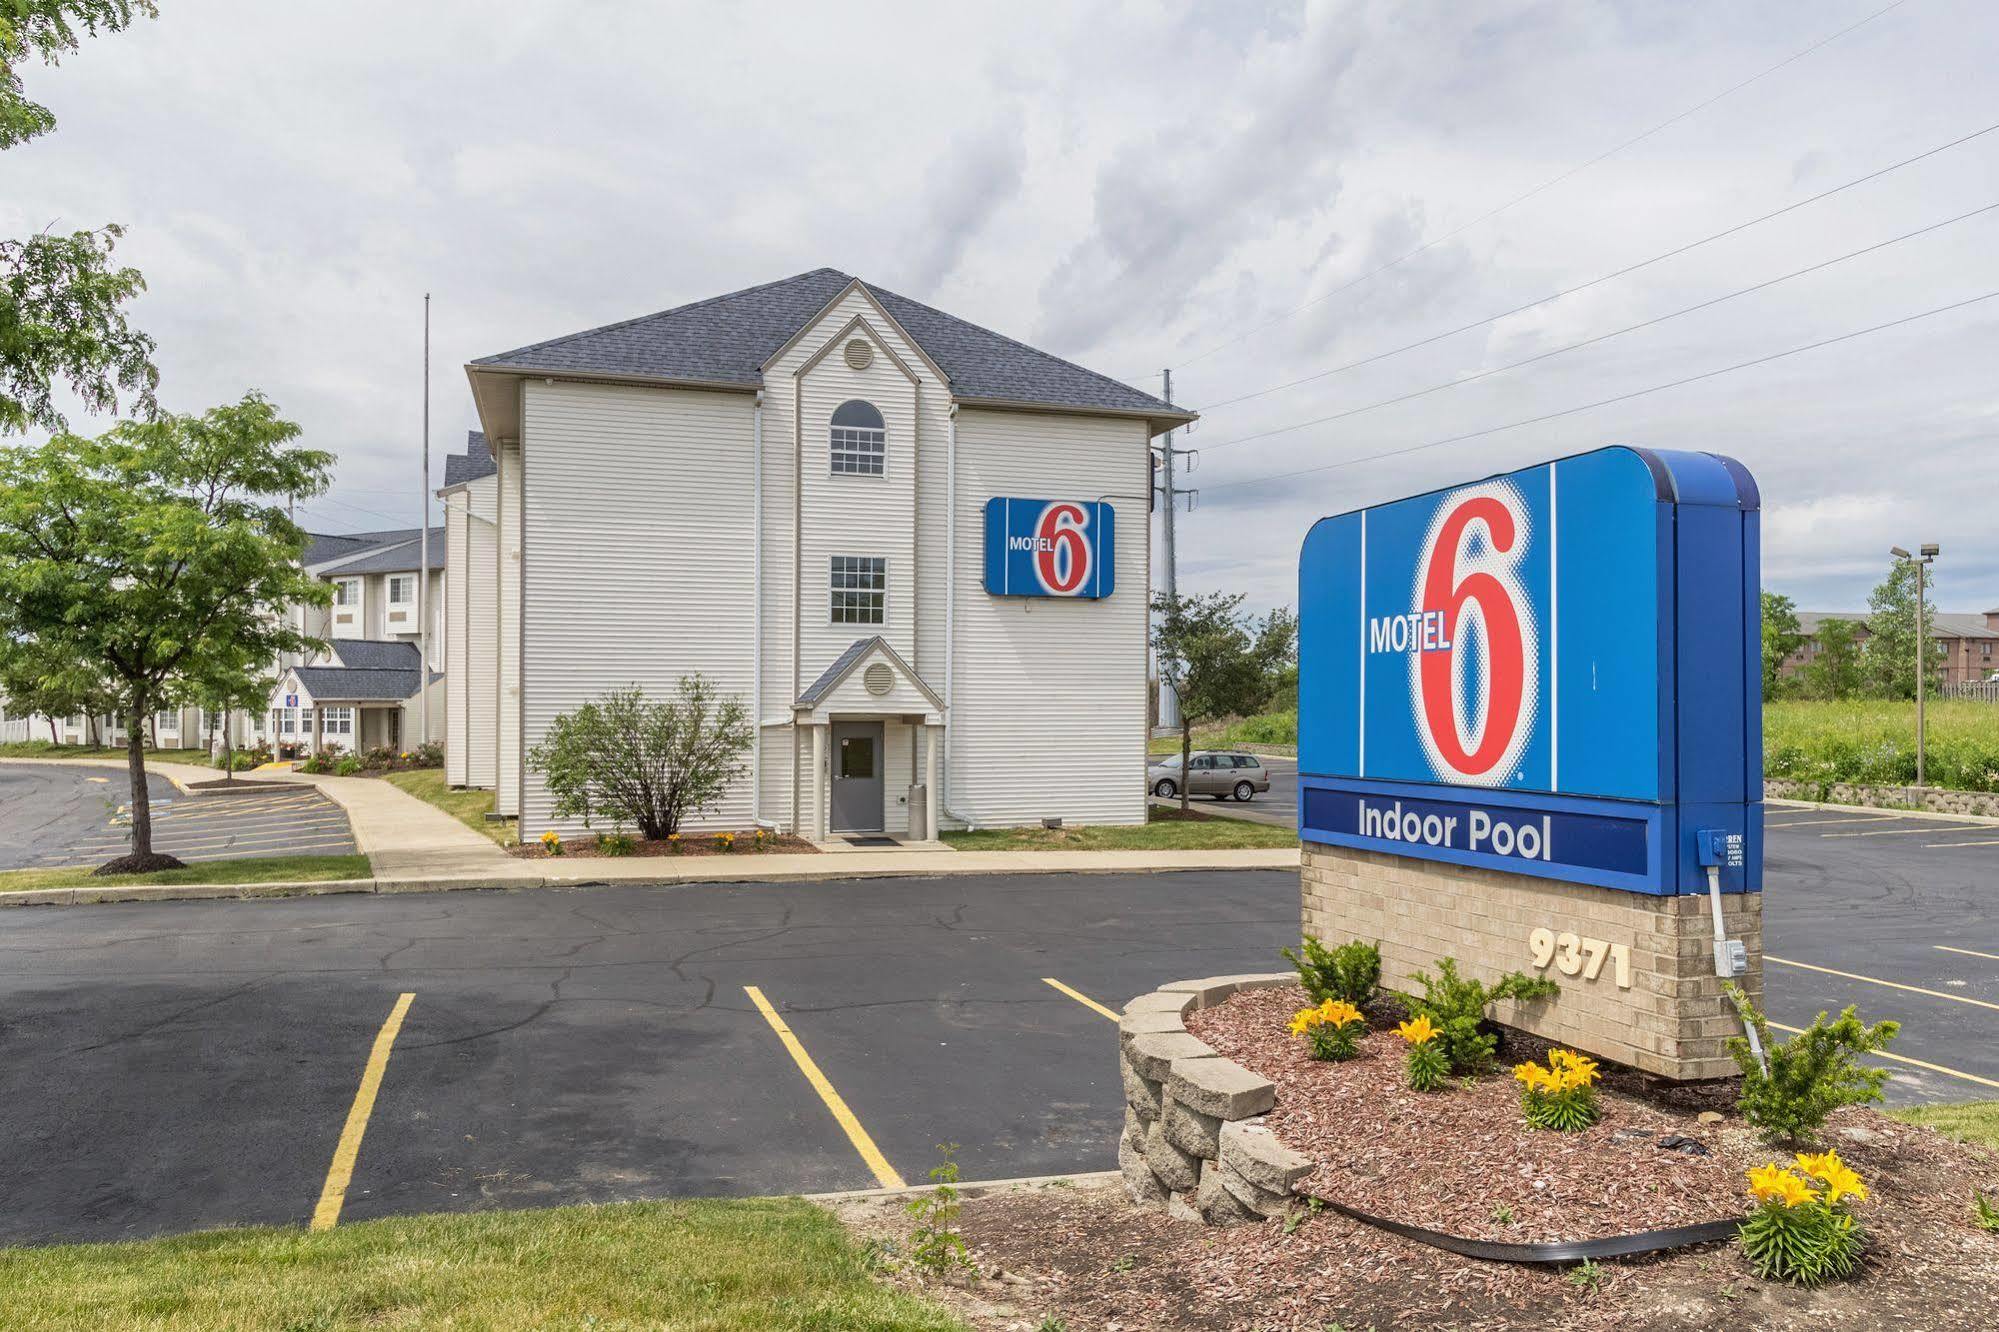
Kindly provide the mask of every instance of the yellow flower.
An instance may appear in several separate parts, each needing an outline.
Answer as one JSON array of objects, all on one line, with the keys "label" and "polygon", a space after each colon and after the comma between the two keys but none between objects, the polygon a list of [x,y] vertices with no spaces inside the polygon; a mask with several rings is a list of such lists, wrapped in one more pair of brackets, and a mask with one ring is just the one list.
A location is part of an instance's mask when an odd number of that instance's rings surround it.
[{"label": "yellow flower", "polygon": [[1761,1202],[1778,1201],[1790,1208],[1813,1199],[1816,1195],[1807,1180],[1787,1168],[1772,1163],[1748,1171],[1751,1195]]},{"label": "yellow flower", "polygon": [[1412,1045],[1423,1045],[1434,1039],[1440,1032],[1426,1015],[1420,1015],[1415,1019],[1397,1024],[1397,1033]]},{"label": "yellow flower", "polygon": [[1340,1027],[1363,1020],[1363,1015],[1357,1007],[1343,1000],[1327,999],[1316,1011],[1321,1021]]},{"label": "yellow flower", "polygon": [[1797,1165],[1808,1174],[1822,1181],[1825,1186],[1825,1200],[1829,1206],[1847,1196],[1863,1202],[1868,1196],[1868,1190],[1858,1174],[1840,1160],[1835,1151],[1828,1151],[1820,1154],[1799,1154],[1796,1158]]},{"label": "yellow flower", "polygon": [[544,832],[539,839],[545,845],[554,845],[560,841],[560,837],[558,832],[552,829]]},{"label": "yellow flower", "polygon": [[1289,1024],[1289,1029],[1292,1035],[1301,1035],[1321,1021],[1319,1010],[1312,1008],[1297,1010]]}]

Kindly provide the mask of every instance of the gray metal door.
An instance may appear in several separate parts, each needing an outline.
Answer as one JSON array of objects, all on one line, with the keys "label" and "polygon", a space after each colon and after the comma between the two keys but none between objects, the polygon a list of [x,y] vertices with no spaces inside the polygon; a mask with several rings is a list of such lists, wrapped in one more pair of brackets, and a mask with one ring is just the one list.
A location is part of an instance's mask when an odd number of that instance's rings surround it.
[{"label": "gray metal door", "polygon": [[830,825],[834,832],[880,832],[884,830],[884,774],[883,769],[884,723],[878,722],[835,722],[830,730],[833,744]]}]

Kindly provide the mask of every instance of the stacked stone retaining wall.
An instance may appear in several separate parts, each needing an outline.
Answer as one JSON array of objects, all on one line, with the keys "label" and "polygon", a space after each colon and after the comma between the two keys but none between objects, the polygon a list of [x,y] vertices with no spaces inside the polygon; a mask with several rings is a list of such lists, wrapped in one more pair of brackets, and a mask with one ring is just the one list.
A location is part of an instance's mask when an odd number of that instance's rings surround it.
[{"label": "stacked stone retaining wall", "polygon": [[1260,1120],[1275,1104],[1275,1084],[1221,1056],[1186,1029],[1186,1014],[1219,1004],[1238,991],[1293,983],[1294,972],[1179,980],[1129,1002],[1120,1021],[1120,1068],[1128,1107],[1118,1158],[1126,1189],[1136,1204],[1164,1207],[1183,1219],[1229,1224],[1281,1215],[1296,1203],[1292,1187],[1312,1170],[1312,1160],[1282,1145]]},{"label": "stacked stone retaining wall", "polygon": [[1768,797],[1861,806],[1910,809],[1939,813],[1999,817],[1999,793],[1952,790],[1930,787],[1807,782],[1784,779],[1765,779],[1765,793]]}]

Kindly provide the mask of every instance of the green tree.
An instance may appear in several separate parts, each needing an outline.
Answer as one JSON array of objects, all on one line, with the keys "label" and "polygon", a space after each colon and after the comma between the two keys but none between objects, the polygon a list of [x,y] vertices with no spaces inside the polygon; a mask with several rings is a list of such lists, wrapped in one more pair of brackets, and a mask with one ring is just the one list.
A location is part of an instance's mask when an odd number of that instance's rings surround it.
[{"label": "green tree", "polygon": [[1242,611],[1242,595],[1217,593],[1175,597],[1162,593],[1154,596],[1152,640],[1159,675],[1178,698],[1181,718],[1181,778],[1178,784],[1182,812],[1188,808],[1187,767],[1191,752],[1191,730],[1194,723],[1236,714],[1244,698],[1255,698],[1263,675]]},{"label": "green tree", "polygon": [[685,817],[715,807],[729,785],[743,775],[755,729],[739,700],[719,696],[710,682],[698,674],[680,679],[677,699],[652,702],[637,686],[612,692],[572,713],[556,716],[543,740],[528,753],[528,766],[544,775],[558,817],[580,817],[588,827],[607,821],[614,832],[635,825],[647,839],[658,840],[678,832]]},{"label": "green tree", "polygon": [[[95,230],[37,234],[25,240],[0,240],[0,436],[36,427],[52,432],[67,428],[51,391],[58,381],[66,383],[92,412],[117,412],[121,389],[140,414],[154,413],[158,374],[152,363],[153,340],[129,326],[122,307],[145,286],[138,270],[114,265],[112,255],[123,228],[111,223]],[[54,114],[25,96],[18,66],[32,56],[50,64],[78,46],[79,35],[123,30],[136,16],[157,14],[151,0],[0,0],[0,150],[17,146],[54,128]]]},{"label": "green tree", "polygon": [[1802,685],[1806,694],[1817,699],[1837,700],[1859,697],[1866,687],[1859,623],[1835,617],[1820,620],[1815,634],[1816,650],[1801,672]]},{"label": "green tree", "polygon": [[1806,637],[1801,631],[1794,603],[1788,596],[1764,590],[1761,594],[1761,621],[1763,694],[1766,699],[1779,696],[1781,689],[1781,667],[1804,642]]},{"label": "green tree", "polygon": [[1295,707],[1298,681],[1297,653],[1298,621],[1296,614],[1288,607],[1279,607],[1266,615],[1253,629],[1253,651],[1261,677],[1261,696],[1244,713]]},{"label": "green tree", "polygon": [[233,782],[235,766],[231,719],[237,711],[259,712],[267,706],[277,680],[270,656],[259,657],[242,650],[230,652],[218,645],[218,650],[201,663],[199,674],[190,680],[189,695],[211,717],[211,725],[219,718],[222,751],[220,757],[226,780]]},{"label": "green tree", "polygon": [[81,689],[98,679],[110,683],[126,726],[133,851],[98,872],[132,872],[178,865],[173,857],[153,855],[142,724],[151,713],[241,663],[324,646],[286,622],[286,607],[327,604],[332,591],[300,567],[308,537],[288,516],[286,502],[324,491],[333,455],[290,445],[300,431],[262,397],[252,393],[238,403],[194,416],[167,415],[151,422],[122,424],[95,440],[61,433],[39,448],[0,449],[0,671],[21,654],[31,655],[47,687]]},{"label": "green tree", "polygon": [[43,716],[50,727],[50,743],[60,743],[59,723],[62,718],[81,715],[86,718],[86,734],[95,740],[97,719],[115,707],[115,698],[100,679],[74,674],[66,675],[56,663],[44,659],[32,643],[17,643],[11,652],[0,652],[0,697],[14,713]]},{"label": "green tree", "polygon": [[[1914,699],[1916,688],[1917,629],[1917,575],[1915,562],[1896,558],[1887,577],[1874,589],[1869,598],[1868,636],[1862,653],[1869,692],[1886,698]],[[1940,659],[1934,649],[1934,586],[1928,585],[1920,611],[1925,641],[1932,646],[1924,655],[1925,689],[1933,694],[1941,682]]]}]

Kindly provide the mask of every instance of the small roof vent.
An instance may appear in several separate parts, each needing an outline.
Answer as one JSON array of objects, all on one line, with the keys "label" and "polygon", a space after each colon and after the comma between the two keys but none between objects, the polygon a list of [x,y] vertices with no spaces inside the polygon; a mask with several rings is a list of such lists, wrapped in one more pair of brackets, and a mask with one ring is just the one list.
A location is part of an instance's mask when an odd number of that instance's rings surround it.
[{"label": "small roof vent", "polygon": [[871,365],[874,355],[872,344],[865,338],[856,337],[849,340],[844,346],[844,359],[850,368],[857,371],[866,369]]},{"label": "small roof vent", "polygon": [[894,673],[886,663],[876,662],[868,667],[864,674],[864,684],[869,693],[876,696],[888,695],[894,684]]}]

